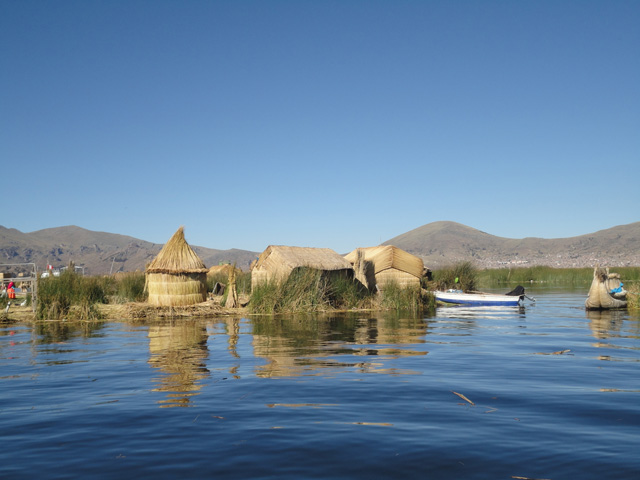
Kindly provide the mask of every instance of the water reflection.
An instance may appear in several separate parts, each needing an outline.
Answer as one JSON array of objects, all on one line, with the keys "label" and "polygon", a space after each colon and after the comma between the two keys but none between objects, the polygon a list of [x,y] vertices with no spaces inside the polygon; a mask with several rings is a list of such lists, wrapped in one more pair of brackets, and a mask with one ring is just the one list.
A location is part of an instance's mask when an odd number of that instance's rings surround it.
[{"label": "water reflection", "polygon": [[627,317],[627,312],[623,310],[586,310],[586,315],[589,320],[589,325],[594,337],[600,339],[606,339],[611,336],[612,332],[617,332],[619,333],[626,317]]},{"label": "water reflection", "polygon": [[87,338],[96,337],[104,327],[103,322],[64,322],[52,321],[50,322],[36,323],[32,331],[34,345],[60,344],[65,343],[74,338],[78,337]]},{"label": "water reflection", "polygon": [[[404,319],[392,316],[379,315],[362,318],[354,317],[322,318],[305,319],[300,317],[287,319],[253,320],[253,347],[255,356],[266,359],[267,363],[256,368],[256,375],[260,377],[286,377],[308,375],[330,374],[342,369],[352,369],[366,373],[406,374],[414,372],[400,371],[384,367],[387,360],[401,357],[427,355],[426,351],[400,348],[399,345],[424,343],[424,337],[427,332],[427,322],[423,319]],[[384,347],[388,344],[394,347]]]},{"label": "water reflection", "polygon": [[202,382],[209,374],[206,363],[208,357],[207,342],[208,336],[205,325],[201,323],[181,320],[175,323],[149,326],[148,334],[150,355],[148,363],[163,374],[154,378],[156,386],[152,391],[167,392],[167,398],[160,402],[164,407],[185,406],[190,406],[191,397],[198,394],[202,386]]},{"label": "water reflection", "polygon": [[447,306],[436,309],[436,317],[441,318],[471,319],[488,318],[501,319],[505,317],[516,318],[525,318],[525,306],[466,306],[462,305],[460,306]]},{"label": "water reflection", "polygon": [[635,344],[629,342],[629,340],[640,338],[637,332],[632,332],[629,312],[625,310],[603,310],[601,311],[586,311],[586,316],[589,321],[589,327],[593,335],[598,341],[591,345],[595,347],[612,352],[616,352],[615,356],[608,354],[601,354],[596,357],[600,360],[607,361],[638,361],[628,357],[627,351],[640,350]]},{"label": "water reflection", "polygon": [[241,318],[227,318],[223,320],[225,332],[228,338],[228,352],[235,361],[234,365],[229,368],[229,374],[233,376],[233,378],[237,379],[241,378],[238,373],[240,366],[240,355],[238,352],[238,344],[240,336],[240,324],[242,320]]}]

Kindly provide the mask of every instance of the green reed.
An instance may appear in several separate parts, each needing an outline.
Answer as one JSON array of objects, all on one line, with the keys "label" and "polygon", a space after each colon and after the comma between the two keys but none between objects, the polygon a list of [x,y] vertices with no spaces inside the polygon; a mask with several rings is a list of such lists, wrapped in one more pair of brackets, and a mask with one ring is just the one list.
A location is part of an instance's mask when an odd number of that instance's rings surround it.
[{"label": "green reed", "polygon": [[402,286],[394,282],[390,282],[385,284],[384,288],[380,292],[379,302],[382,309],[389,310],[404,311],[416,313],[421,311],[435,309],[435,296],[418,286]]},{"label": "green reed", "polygon": [[145,276],[144,272],[128,272],[126,273],[120,273],[113,277],[102,277],[106,287],[110,294],[110,300],[115,303],[138,302],[144,302],[147,298],[147,293],[145,290]]},{"label": "green reed", "polygon": [[[238,294],[249,294],[251,291],[251,273],[238,270],[236,270],[236,287]],[[212,292],[216,282],[227,286],[229,278],[228,274],[220,272],[212,275],[207,275],[207,286],[208,292]]]},{"label": "green reed", "polygon": [[100,315],[96,307],[96,303],[107,303],[107,293],[104,282],[98,277],[83,277],[68,269],[58,277],[51,277],[38,279],[38,298],[35,318],[55,320],[65,318],[76,318],[80,320],[98,319]]},{"label": "green reed", "polygon": [[472,262],[464,261],[442,269],[437,270],[433,272],[433,280],[430,284],[431,289],[438,290],[445,290],[453,288],[468,292],[477,290],[479,272]]},{"label": "green reed", "polygon": [[386,285],[379,295],[368,291],[361,283],[348,276],[324,273],[315,269],[301,268],[293,271],[285,282],[266,282],[258,285],[252,290],[249,306],[252,312],[266,314],[289,313],[304,313],[366,309],[398,310],[414,312],[435,307],[435,301],[433,296],[417,287],[400,287],[394,284]]},{"label": "green reed", "polygon": [[299,268],[294,270],[284,282],[272,281],[259,284],[252,290],[249,305],[252,312],[271,314],[278,313],[303,313],[328,310],[330,306],[329,293],[330,289],[329,280],[321,271],[308,268]]},{"label": "green reed", "polygon": [[636,281],[628,286],[628,292],[627,296],[628,306],[629,309],[637,310],[640,309],[640,284]]},{"label": "green reed", "polygon": [[[589,286],[593,278],[593,268],[557,268],[546,266],[534,266],[517,268],[487,269],[478,272],[478,284],[484,287],[493,287],[497,286],[538,283],[562,286]],[[640,267],[611,267],[610,272],[620,274],[623,282],[632,282],[640,280]]]}]

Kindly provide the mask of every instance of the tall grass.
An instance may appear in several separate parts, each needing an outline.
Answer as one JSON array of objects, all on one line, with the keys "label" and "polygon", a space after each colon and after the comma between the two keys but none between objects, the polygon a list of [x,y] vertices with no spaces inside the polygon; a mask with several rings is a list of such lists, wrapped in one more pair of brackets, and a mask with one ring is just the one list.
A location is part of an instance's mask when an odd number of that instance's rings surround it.
[{"label": "tall grass", "polygon": [[329,293],[330,288],[328,279],[321,271],[307,268],[300,268],[294,270],[284,282],[275,281],[267,282],[257,285],[252,291],[249,304],[251,310],[255,313],[290,313],[297,312],[304,313],[327,310],[330,306]]},{"label": "tall grass", "polygon": [[68,270],[57,277],[51,277],[38,279],[38,298],[36,312],[36,319],[49,319],[53,320],[65,318],[83,320],[97,320],[101,318],[97,305],[111,302],[118,303],[133,301],[145,301],[145,295],[144,289],[145,281],[144,272],[134,272],[105,277],[99,276],[85,277]]},{"label": "tall grass", "polygon": [[[554,285],[571,286],[587,286],[591,284],[593,277],[593,268],[588,267],[584,268],[557,268],[546,266],[533,266],[508,269],[489,269],[480,271],[478,275],[478,283],[485,287],[495,287],[493,286],[539,283]],[[632,282],[640,280],[640,267],[611,267],[609,271],[621,274],[623,282]]]},{"label": "tall grass", "polygon": [[436,290],[446,290],[452,288],[459,289],[468,292],[477,290],[478,286],[478,269],[474,266],[472,262],[464,261],[442,269],[433,272],[433,280],[430,286]]},{"label": "tall grass", "polygon": [[380,293],[380,306],[384,309],[413,312],[414,313],[428,309],[435,309],[435,299],[434,295],[424,290],[419,286],[401,286],[394,282],[388,282]]},{"label": "tall grass", "polygon": [[628,303],[628,308],[631,309],[636,310],[640,309],[640,283],[635,282],[629,286],[628,289],[627,299]]},{"label": "tall grass", "polygon": [[384,309],[410,311],[417,311],[435,306],[435,301],[430,294],[424,294],[419,287],[400,287],[396,285],[386,285],[379,295],[370,292],[359,282],[349,277],[330,275],[313,269],[301,268],[293,271],[285,282],[268,282],[257,285],[251,293],[249,308],[254,313],[270,314],[287,313],[306,313],[341,310],[370,309]]},{"label": "tall grass", "polygon": [[36,319],[54,319],[70,318],[82,320],[100,319],[100,315],[95,305],[99,303],[107,303],[107,297],[104,283],[97,277],[83,277],[68,269],[58,277],[51,277],[43,279],[38,279],[38,299],[36,311]]},{"label": "tall grass", "polygon": [[147,293],[145,290],[145,274],[141,272],[120,273],[113,277],[105,277],[104,279],[111,297],[111,301],[116,303],[137,302],[142,302],[147,300]]},{"label": "tall grass", "polygon": [[[249,295],[251,292],[251,273],[242,271],[238,269],[236,271],[236,290],[239,295]],[[222,304],[225,304],[228,292],[227,288],[229,279],[228,273],[221,272],[207,276],[207,291],[212,292],[216,282],[225,285],[225,290],[222,299]]]}]

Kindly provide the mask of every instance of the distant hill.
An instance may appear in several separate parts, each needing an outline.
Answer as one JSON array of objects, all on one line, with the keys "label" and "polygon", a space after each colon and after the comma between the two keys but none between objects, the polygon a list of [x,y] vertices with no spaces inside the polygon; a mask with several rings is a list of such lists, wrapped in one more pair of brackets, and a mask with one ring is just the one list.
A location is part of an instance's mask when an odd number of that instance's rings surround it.
[{"label": "distant hill", "polygon": [[[153,259],[163,246],[127,236],[103,232],[90,231],[76,226],[57,227],[28,233],[0,226],[0,264],[27,263],[35,263],[39,271],[45,270],[47,263],[59,268],[65,266],[72,260],[78,266],[83,266],[86,274],[92,275],[114,273],[120,271],[143,271],[147,263]],[[191,245],[208,267],[224,262],[236,263],[239,268],[248,270],[251,262],[259,253],[242,250],[218,250]]]},{"label": "distant hill", "polygon": [[[384,245],[394,245],[422,258],[428,268],[436,269],[462,261],[471,261],[481,268],[497,268],[509,266],[546,265],[557,267],[591,267],[598,263],[608,266],[640,266],[640,222],[615,227],[576,237],[553,239],[532,238],[512,239],[495,236],[455,222],[442,221],[427,224],[386,241]],[[0,226],[0,264],[34,262],[40,272],[49,264],[58,267],[66,266],[72,260],[79,266],[83,266],[87,275],[94,275],[137,270],[143,271],[147,263],[153,259],[163,246],[124,235],[92,231],[75,226],[58,227],[27,233]],[[219,250],[191,245],[207,267],[229,262],[246,271],[259,253],[239,249]]]},{"label": "distant hill", "polygon": [[545,265],[557,267],[591,267],[598,263],[608,266],[640,266],[640,222],[619,226],[589,234],[574,237],[554,239],[532,238],[512,239],[495,236],[455,222],[441,221],[427,224],[384,242],[385,245],[394,245],[423,258],[426,266],[435,269],[461,261],[471,261],[481,268],[497,268],[507,266]]}]

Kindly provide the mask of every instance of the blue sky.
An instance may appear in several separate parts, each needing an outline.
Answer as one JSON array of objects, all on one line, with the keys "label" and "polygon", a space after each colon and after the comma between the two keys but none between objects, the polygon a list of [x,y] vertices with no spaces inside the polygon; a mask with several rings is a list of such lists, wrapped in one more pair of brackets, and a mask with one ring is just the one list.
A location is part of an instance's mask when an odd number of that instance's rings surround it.
[{"label": "blue sky", "polygon": [[212,248],[261,251],[270,244],[328,247],[342,253],[360,246],[370,246],[439,219],[458,222],[501,237],[570,237],[640,220],[640,1],[141,1],[1,1],[0,6],[0,150],[3,193],[11,193],[0,213],[0,224],[26,232],[65,225],[123,234],[162,244],[183,224],[189,243]]}]

